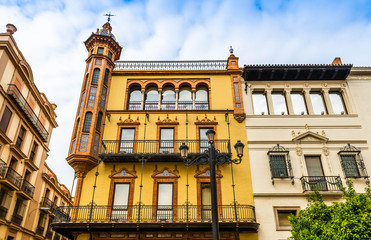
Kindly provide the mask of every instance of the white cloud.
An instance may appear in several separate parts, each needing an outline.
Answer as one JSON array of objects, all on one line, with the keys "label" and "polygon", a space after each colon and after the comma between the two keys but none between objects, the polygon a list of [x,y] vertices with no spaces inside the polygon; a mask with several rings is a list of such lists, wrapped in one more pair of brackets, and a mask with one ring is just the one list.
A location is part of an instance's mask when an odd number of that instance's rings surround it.
[{"label": "white cloud", "polygon": [[[58,106],[57,110],[59,127],[53,132],[48,163],[57,175],[60,182],[70,187],[73,179],[73,172],[64,159],[67,155],[81,87],[87,54],[83,41],[106,21],[102,14],[112,11],[116,16],[112,18],[113,32],[123,48],[121,59],[129,60],[198,59],[227,59],[230,44],[235,49],[235,53],[240,59],[240,64],[271,63],[331,63],[334,57],[341,56],[344,63],[353,63],[357,65],[371,65],[371,24],[366,1],[303,1],[297,0],[287,1],[244,1],[240,0],[198,1],[149,0],[145,1],[104,1],[86,0],[82,1],[70,0],[49,1],[45,0],[25,1],[0,1],[0,28],[4,30],[7,23],[14,23],[19,30],[14,36],[21,50],[33,69],[35,82],[41,92],[45,92],[51,102],[55,102]],[[260,12],[256,2],[263,8]]]}]

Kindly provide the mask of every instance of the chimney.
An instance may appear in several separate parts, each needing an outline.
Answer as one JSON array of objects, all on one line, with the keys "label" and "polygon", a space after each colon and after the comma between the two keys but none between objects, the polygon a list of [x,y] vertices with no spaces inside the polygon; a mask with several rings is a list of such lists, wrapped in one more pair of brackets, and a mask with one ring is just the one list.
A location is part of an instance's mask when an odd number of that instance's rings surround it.
[{"label": "chimney", "polygon": [[6,27],[7,28],[6,31],[12,35],[17,31],[17,28],[12,24],[7,24]]},{"label": "chimney", "polygon": [[340,57],[335,57],[335,58],[332,63],[332,65],[342,65],[342,62]]}]

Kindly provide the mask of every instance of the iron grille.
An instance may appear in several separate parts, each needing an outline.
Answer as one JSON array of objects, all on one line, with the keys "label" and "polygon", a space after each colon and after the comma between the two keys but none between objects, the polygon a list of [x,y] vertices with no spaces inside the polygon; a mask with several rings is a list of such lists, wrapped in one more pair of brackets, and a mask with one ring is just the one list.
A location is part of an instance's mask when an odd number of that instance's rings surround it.
[{"label": "iron grille", "polygon": [[362,156],[361,151],[352,145],[348,144],[345,146],[338,152],[345,177],[348,178],[364,178],[366,179],[366,183],[369,184],[369,178]]},{"label": "iron grille", "polygon": [[292,184],[294,184],[294,178],[293,176],[291,163],[289,155],[289,150],[278,144],[277,144],[268,151],[269,161],[271,173],[272,184],[274,184],[274,179],[277,178],[283,179],[287,178],[291,178],[292,180]]}]

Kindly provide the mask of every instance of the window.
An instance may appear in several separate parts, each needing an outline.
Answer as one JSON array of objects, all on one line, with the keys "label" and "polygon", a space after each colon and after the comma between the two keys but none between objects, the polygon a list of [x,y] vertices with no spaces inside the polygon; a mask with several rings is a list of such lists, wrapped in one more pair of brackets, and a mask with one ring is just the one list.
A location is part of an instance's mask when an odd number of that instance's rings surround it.
[{"label": "window", "polygon": [[191,88],[187,86],[185,86],[180,88],[178,103],[178,110],[192,110],[193,108],[193,104]]},{"label": "window", "polygon": [[102,65],[102,59],[96,59],[95,61],[95,65]]},{"label": "window", "polygon": [[31,149],[30,156],[30,160],[33,161],[34,161],[34,159],[38,146],[38,144],[34,141]]},{"label": "window", "polygon": [[141,110],[141,106],[142,96],[141,90],[139,86],[135,86],[131,88],[129,98],[128,110]]},{"label": "window", "polygon": [[160,138],[159,153],[173,153],[174,151],[174,128],[161,128],[160,131]]},{"label": "window", "polygon": [[95,70],[94,68],[92,80],[91,84],[94,85],[98,85],[100,73],[100,69],[96,68]]},{"label": "window", "polygon": [[3,113],[2,117],[0,121],[0,129],[5,133],[8,127],[12,113],[8,107],[6,106]]},{"label": "window", "polygon": [[83,89],[82,90],[84,91],[86,89],[87,81],[88,83],[89,73],[88,75],[87,73],[86,78],[84,82]]},{"label": "window", "polygon": [[213,128],[209,128],[211,127],[207,128],[199,128],[199,138],[200,142],[199,145],[199,149],[200,153],[203,153],[208,150],[209,145],[207,137],[206,132],[211,129],[213,130]]},{"label": "window", "polygon": [[19,225],[21,225],[23,218],[24,213],[26,208],[26,205],[25,200],[20,199],[22,198],[17,198],[16,203],[15,205],[13,214],[12,219],[11,221]]},{"label": "window", "polygon": [[287,231],[291,230],[291,225],[288,219],[289,216],[293,215],[297,215],[300,210],[300,208],[298,207],[274,207],[274,212],[276,224],[276,230],[281,231]]},{"label": "window", "polygon": [[272,184],[274,184],[274,178],[291,178],[292,180],[292,184],[294,184],[294,181],[292,171],[291,162],[289,156],[289,151],[285,148],[277,144],[277,145],[271,148],[268,152],[270,169],[271,169],[272,180]]},{"label": "window", "polygon": [[100,47],[98,47],[97,55],[98,54],[103,54],[104,52],[104,48]]},{"label": "window", "polygon": [[334,114],[346,114],[346,110],[344,102],[342,96],[340,92],[329,92],[329,95],[333,110]]},{"label": "window", "polygon": [[272,98],[274,113],[276,115],[287,115],[287,109],[285,96],[283,92],[272,92]]},{"label": "window", "polygon": [[112,59],[112,52],[110,51],[108,51],[108,58],[111,59]]},{"label": "window", "polygon": [[368,178],[368,176],[362,156],[361,151],[355,147],[349,144],[348,144],[338,152],[343,170],[346,178],[357,178],[361,177]]},{"label": "window", "polygon": [[173,219],[173,210],[172,212],[173,204],[173,184],[171,183],[158,183],[157,205],[157,221],[168,221]]},{"label": "window", "polygon": [[145,99],[145,110],[157,110],[158,108],[158,102],[159,98],[157,88],[153,87],[151,87],[146,90]]},{"label": "window", "polygon": [[108,80],[109,74],[110,73],[108,69],[106,69],[105,72],[104,79],[104,83],[103,81],[104,85],[106,85],[108,84]]},{"label": "window", "polygon": [[128,212],[128,205],[129,197],[130,183],[116,183],[114,189],[114,193],[113,206],[111,214],[111,220],[120,221],[125,221],[127,220]]},{"label": "window", "polygon": [[74,139],[77,135],[78,130],[80,121],[80,118],[78,118],[76,124],[76,125],[74,132],[73,137]]},{"label": "window", "polygon": [[100,131],[101,127],[102,118],[103,114],[100,110],[98,113],[98,114],[96,126],[96,130],[99,131]]},{"label": "window", "polygon": [[175,100],[176,102],[175,92],[173,88],[171,87],[165,87],[162,93],[162,100],[161,105],[162,103],[162,109],[165,110],[175,110]]},{"label": "window", "polygon": [[119,151],[123,153],[133,153],[134,151],[134,144],[135,132],[135,128],[124,128],[121,130],[120,149]]},{"label": "window", "polygon": [[25,135],[26,130],[25,129],[22,125],[20,128],[16,142],[16,146],[20,148],[22,145]]},{"label": "window", "polygon": [[210,183],[201,183],[201,216],[202,220],[210,220],[212,219],[211,206],[211,187]]},{"label": "window", "polygon": [[307,169],[308,175],[307,180],[306,178],[307,186],[311,189],[309,190],[314,190],[315,188],[318,190],[323,191],[327,191],[327,182],[325,176],[324,178],[324,174],[321,162],[320,156],[305,156],[305,161]]},{"label": "window", "polygon": [[291,95],[292,103],[295,116],[296,115],[302,115],[307,114],[307,110],[303,93],[299,92],[292,92]]},{"label": "window", "polygon": [[267,115],[268,113],[268,108],[266,96],[263,92],[253,92],[252,96],[253,100],[254,114],[257,115]]},{"label": "window", "polygon": [[206,110],[209,108],[208,103],[208,91],[207,87],[203,86],[199,87],[198,86],[196,92],[195,105],[195,109],[198,110]]},{"label": "window", "polygon": [[36,231],[37,234],[42,235],[44,231],[46,220],[46,216],[45,214],[41,212],[40,214],[38,223]]},{"label": "window", "polygon": [[325,106],[323,97],[321,93],[319,92],[310,92],[310,96],[313,108],[314,114],[319,114],[323,115],[328,113],[327,112]]},{"label": "window", "polygon": [[0,191],[0,218],[5,218],[6,216],[11,203],[12,197],[12,196],[11,192],[7,190],[3,187],[2,188]]},{"label": "window", "polygon": [[81,112],[83,107],[85,95],[85,92],[83,93],[82,94],[79,106],[78,110],[78,114],[79,116]]},{"label": "window", "polygon": [[87,112],[85,115],[84,125],[83,126],[83,130],[81,131],[85,132],[89,132],[90,130],[92,119],[92,114],[91,112]]}]

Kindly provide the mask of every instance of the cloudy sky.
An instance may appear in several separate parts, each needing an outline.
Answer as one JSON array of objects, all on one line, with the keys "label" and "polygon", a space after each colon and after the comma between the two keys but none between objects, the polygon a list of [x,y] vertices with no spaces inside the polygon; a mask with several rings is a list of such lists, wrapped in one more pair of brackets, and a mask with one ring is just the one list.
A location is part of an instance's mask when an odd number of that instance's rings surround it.
[{"label": "cloudy sky", "polygon": [[111,12],[116,15],[111,21],[114,33],[123,49],[121,60],[172,60],[205,59],[226,59],[229,54],[228,49],[231,44],[241,64],[296,63],[331,63],[334,57],[341,57],[344,63],[351,63],[357,66],[371,66],[371,1],[367,0],[214,0],[207,1],[197,0],[142,0],[138,1],[100,0],[0,0],[0,31],[4,32],[6,23],[14,23],[18,29],[14,36],[26,59],[32,67],[35,81],[40,91],[45,93],[51,102],[55,102],[58,106],[57,111],[59,127],[53,131],[49,157],[46,161],[57,175],[60,182],[71,188],[73,177],[73,171],[65,161],[67,154],[79,97],[87,53],[83,41],[87,39],[91,33],[106,22],[105,13]]}]

